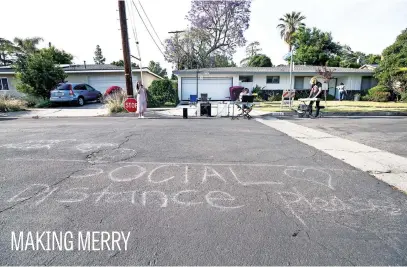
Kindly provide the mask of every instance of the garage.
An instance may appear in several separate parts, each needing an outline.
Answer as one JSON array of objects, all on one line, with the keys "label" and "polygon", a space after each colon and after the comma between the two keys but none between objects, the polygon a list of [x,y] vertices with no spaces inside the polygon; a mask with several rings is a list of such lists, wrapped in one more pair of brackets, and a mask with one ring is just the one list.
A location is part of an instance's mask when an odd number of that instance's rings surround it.
[{"label": "garage", "polygon": [[[233,84],[233,78],[208,78],[198,79],[198,98],[202,94],[208,94],[208,98],[211,98],[211,100],[227,100],[229,96],[229,89]],[[181,87],[181,97],[183,101],[188,101],[191,95],[197,95],[197,78],[182,78]]]},{"label": "garage", "polygon": [[89,76],[89,81],[88,83],[97,90],[98,90],[103,93],[110,87],[113,86],[118,86],[122,88],[126,88],[126,84],[124,75],[116,74],[110,74],[112,75],[107,75]]}]

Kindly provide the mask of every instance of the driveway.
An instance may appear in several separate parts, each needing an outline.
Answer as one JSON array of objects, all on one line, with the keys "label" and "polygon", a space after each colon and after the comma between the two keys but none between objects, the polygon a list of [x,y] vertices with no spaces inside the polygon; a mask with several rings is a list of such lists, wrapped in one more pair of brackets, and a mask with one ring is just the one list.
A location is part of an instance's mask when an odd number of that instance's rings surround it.
[{"label": "driveway", "polygon": [[103,104],[97,103],[88,103],[82,107],[74,106],[62,106],[54,108],[40,109],[31,109],[27,111],[15,112],[6,113],[5,115],[9,117],[27,118],[38,117],[46,118],[55,117],[91,117],[104,116],[108,115],[108,111]]},{"label": "driveway", "polygon": [[[0,265],[407,265],[407,196],[368,174],[358,170],[318,150],[308,146],[254,120],[139,120],[132,118],[104,118],[70,118],[2,121],[0,132]],[[109,243],[101,250],[87,249],[75,242],[74,251],[42,250],[13,251],[11,245],[12,232],[44,232],[71,233],[75,238],[88,231],[95,233],[96,248],[101,249],[97,233],[103,230],[108,235],[121,232],[128,237],[125,250],[124,239],[120,241],[120,248]]]}]

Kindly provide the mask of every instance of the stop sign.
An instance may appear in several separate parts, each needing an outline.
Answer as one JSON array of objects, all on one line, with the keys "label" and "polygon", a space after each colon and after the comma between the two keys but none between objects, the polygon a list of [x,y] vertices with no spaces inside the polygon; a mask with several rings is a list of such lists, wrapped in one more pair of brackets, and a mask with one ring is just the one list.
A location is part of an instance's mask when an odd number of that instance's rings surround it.
[{"label": "stop sign", "polygon": [[137,101],[133,98],[128,98],[124,103],[124,107],[129,113],[136,112],[137,108]]}]

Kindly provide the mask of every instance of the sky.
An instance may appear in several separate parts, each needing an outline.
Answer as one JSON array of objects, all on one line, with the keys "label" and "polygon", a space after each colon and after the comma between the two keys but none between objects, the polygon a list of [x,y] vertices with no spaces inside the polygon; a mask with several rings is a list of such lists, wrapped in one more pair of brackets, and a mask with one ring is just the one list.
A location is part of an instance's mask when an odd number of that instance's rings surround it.
[{"label": "sky", "polygon": [[[259,41],[263,53],[270,57],[274,65],[285,63],[283,57],[288,51],[287,45],[281,40],[279,32],[276,27],[279,23],[279,18],[292,11],[302,12],[306,17],[305,23],[309,27],[316,27],[324,31],[331,32],[335,41],[348,45],[355,51],[379,54],[388,46],[392,44],[403,29],[407,28],[407,0],[286,0],[282,1],[270,0],[252,0],[250,26],[245,35],[247,42]],[[18,36],[22,38],[38,36],[44,38],[44,43],[40,46],[45,47],[50,42],[56,47],[64,50],[74,55],[74,62],[82,65],[84,60],[88,64],[92,64],[96,45],[100,45],[107,64],[123,58],[118,9],[118,0],[0,0],[3,12],[0,17],[0,37],[11,40]],[[185,17],[190,8],[190,0],[133,0],[139,9],[145,22],[149,24],[140,7],[139,1],[142,5],[161,41],[171,36],[168,32],[185,29],[188,23]],[[158,61],[170,73],[173,66],[164,60],[163,56],[150,37],[139,16],[128,0],[130,7],[127,8],[131,51],[132,55],[138,56],[132,25],[135,26],[140,45],[141,58],[143,66],[147,66],[150,60]],[[233,60],[238,64],[245,57],[244,47],[238,49]],[[162,44],[157,40],[157,42],[163,52]],[[155,36],[151,28],[150,32]]]}]

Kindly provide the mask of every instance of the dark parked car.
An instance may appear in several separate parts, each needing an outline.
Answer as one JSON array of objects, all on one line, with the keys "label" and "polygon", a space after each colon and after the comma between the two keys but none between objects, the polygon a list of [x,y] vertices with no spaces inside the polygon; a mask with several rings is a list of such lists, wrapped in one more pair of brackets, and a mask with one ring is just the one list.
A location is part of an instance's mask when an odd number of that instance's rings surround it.
[{"label": "dark parked car", "polygon": [[57,86],[57,88],[51,91],[50,101],[54,103],[67,103],[76,104],[82,106],[88,101],[95,101],[102,102],[103,96],[101,92],[95,89],[88,84],[80,83],[62,83]]}]

